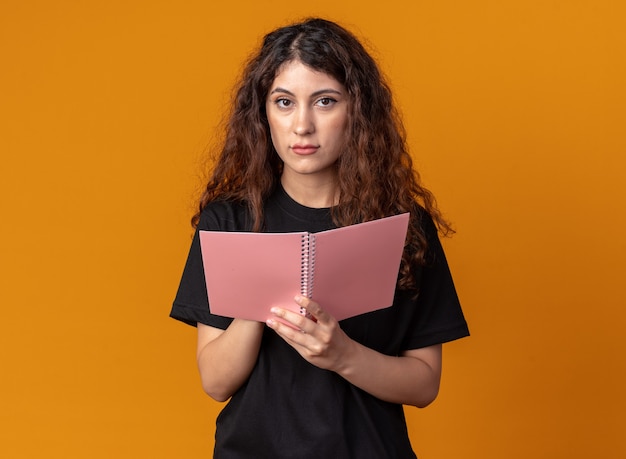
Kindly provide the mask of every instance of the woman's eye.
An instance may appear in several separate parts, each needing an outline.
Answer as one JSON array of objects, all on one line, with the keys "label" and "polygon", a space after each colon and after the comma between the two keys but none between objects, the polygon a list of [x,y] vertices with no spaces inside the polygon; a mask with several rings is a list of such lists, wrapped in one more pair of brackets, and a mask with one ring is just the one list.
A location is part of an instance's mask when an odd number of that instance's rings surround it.
[{"label": "woman's eye", "polygon": [[287,108],[292,105],[292,102],[290,100],[286,99],[277,99],[275,103],[276,103],[279,108]]},{"label": "woman's eye", "polygon": [[318,100],[317,104],[323,107],[327,107],[332,105],[332,104],[336,102],[336,100],[332,98],[328,97],[325,97]]}]

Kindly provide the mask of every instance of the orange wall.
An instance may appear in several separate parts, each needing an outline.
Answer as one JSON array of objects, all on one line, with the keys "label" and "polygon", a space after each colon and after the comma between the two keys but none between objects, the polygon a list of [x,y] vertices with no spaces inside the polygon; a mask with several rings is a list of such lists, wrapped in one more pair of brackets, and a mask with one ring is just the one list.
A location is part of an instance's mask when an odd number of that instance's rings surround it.
[{"label": "orange wall", "polygon": [[167,318],[190,240],[189,222],[202,151],[224,107],[240,63],[264,32],[295,18],[318,13],[340,21],[368,39],[391,81],[405,117],[417,165],[459,233],[444,243],[474,336],[446,346],[443,388],[437,403],[424,410],[408,409],[411,434],[420,458],[624,458],[626,365],[624,275],[626,210],[625,65],[624,7],[617,1],[391,1],[365,8],[360,1],[319,0],[313,8],[282,0],[267,2],[156,1],[102,2],[4,0],[0,9],[1,298],[0,343],[0,457],[15,458],[200,458],[209,456],[217,404],[201,394],[194,361],[194,331]]}]

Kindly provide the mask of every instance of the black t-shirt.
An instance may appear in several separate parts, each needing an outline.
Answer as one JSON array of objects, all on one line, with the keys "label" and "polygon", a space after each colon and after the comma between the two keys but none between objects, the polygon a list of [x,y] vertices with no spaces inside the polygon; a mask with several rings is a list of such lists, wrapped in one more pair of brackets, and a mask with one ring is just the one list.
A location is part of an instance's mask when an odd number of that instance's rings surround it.
[{"label": "black t-shirt", "polygon": [[[324,458],[392,459],[415,458],[409,440],[402,406],[380,400],[352,385],[334,372],[317,368],[305,360],[272,330],[266,326],[257,362],[248,380],[232,397],[218,417],[214,457],[218,459],[243,458]],[[444,254],[433,221],[422,211],[422,221],[428,240],[427,263],[420,269],[419,294],[416,299],[411,292],[397,291],[392,307],[340,321],[340,326],[353,340],[384,354],[396,356],[404,351],[442,343],[463,337],[469,334]],[[198,236],[196,232],[170,316],[193,325],[198,322],[223,329],[233,320],[210,314]],[[292,200],[279,186],[265,204],[265,231],[270,232],[317,232],[334,228],[329,209],[316,209],[305,207]],[[251,222],[247,207],[229,202],[213,202],[206,207],[200,218],[198,230],[251,231]]]}]

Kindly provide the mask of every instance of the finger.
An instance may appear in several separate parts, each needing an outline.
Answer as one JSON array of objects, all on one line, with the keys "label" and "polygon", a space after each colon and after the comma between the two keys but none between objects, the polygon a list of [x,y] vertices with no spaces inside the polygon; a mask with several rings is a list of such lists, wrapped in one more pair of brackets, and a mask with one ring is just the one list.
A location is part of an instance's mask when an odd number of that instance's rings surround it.
[{"label": "finger", "polygon": [[266,322],[267,326],[275,331],[281,337],[294,345],[304,346],[308,335],[304,330],[297,327],[281,318],[270,318]]},{"label": "finger", "polygon": [[307,324],[312,322],[303,315],[299,313],[294,312],[290,310],[276,307],[272,307],[270,311],[277,319],[276,321],[285,326],[289,328],[295,329],[298,331],[306,329]]},{"label": "finger", "polygon": [[306,310],[311,319],[317,322],[321,320],[323,322],[328,321],[330,317],[321,307],[318,303],[306,297],[298,295],[294,299],[298,305]]}]

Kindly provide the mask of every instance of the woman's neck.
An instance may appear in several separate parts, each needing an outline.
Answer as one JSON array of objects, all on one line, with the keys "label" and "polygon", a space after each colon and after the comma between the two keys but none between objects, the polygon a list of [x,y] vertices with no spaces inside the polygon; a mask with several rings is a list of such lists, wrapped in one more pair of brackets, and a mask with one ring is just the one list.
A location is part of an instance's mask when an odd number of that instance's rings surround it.
[{"label": "woman's neck", "polygon": [[307,180],[306,178],[300,177],[295,181],[284,175],[281,178],[281,183],[286,193],[295,201],[304,206],[312,208],[328,208],[338,204],[338,196],[336,184],[336,180],[330,178],[324,181],[316,179]]}]

